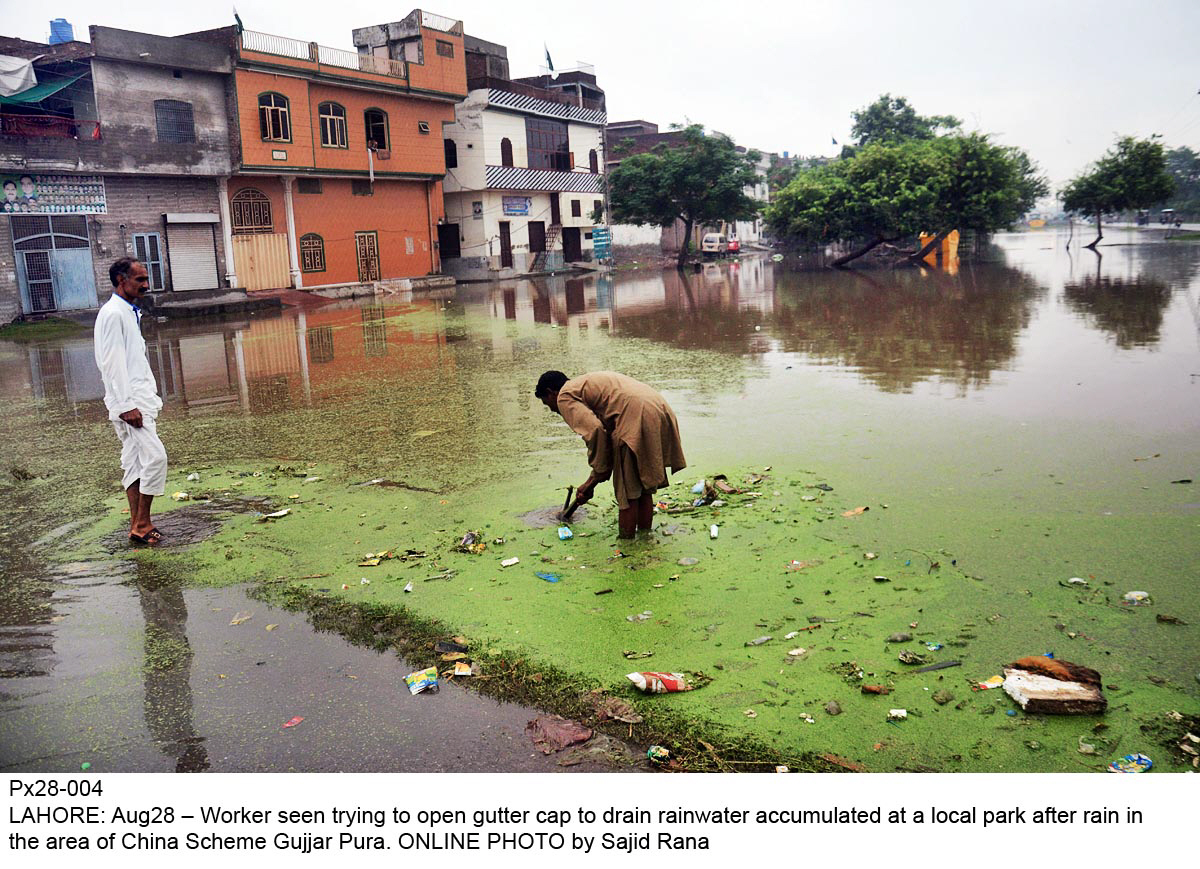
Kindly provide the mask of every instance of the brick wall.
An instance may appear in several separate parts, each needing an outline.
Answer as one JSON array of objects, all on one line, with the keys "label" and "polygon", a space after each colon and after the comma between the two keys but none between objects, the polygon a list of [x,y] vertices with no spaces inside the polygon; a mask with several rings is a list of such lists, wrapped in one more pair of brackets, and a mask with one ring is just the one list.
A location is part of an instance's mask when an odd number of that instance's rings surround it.
[{"label": "brick wall", "polygon": [[[108,213],[89,217],[98,298],[102,305],[111,294],[112,288],[108,276],[108,268],[113,261],[121,256],[134,255],[132,238],[135,233],[156,232],[160,234],[164,249],[164,272],[168,280],[170,268],[167,232],[163,217],[165,213],[198,213],[219,214],[218,183],[212,179],[176,177],[105,176]],[[223,280],[226,273],[223,246],[218,232],[216,239],[218,277]]]}]

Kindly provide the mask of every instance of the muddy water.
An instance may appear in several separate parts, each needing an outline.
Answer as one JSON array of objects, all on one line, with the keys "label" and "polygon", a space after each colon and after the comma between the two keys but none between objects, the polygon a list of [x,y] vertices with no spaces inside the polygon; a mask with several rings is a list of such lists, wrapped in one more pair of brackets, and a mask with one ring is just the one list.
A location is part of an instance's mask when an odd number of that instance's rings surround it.
[{"label": "muddy water", "polygon": [[[1200,247],[1117,232],[1101,257],[1065,247],[1053,232],[1001,236],[984,261],[940,271],[807,272],[754,256],[683,275],[653,271],[460,287],[445,298],[380,297],[367,303],[309,300],[276,316],[219,322],[159,323],[147,337],[166,405],[162,428],[176,468],[271,461],[334,464],[347,481],[386,480],[447,506],[429,530],[451,538],[488,502],[503,505],[486,537],[522,525],[518,514],[556,502],[586,475],[577,441],[530,393],[541,370],[621,369],[662,389],[678,412],[690,465],[699,476],[734,466],[809,471],[836,482],[839,506],[874,505],[856,528],[856,542],[886,555],[885,573],[940,551],[976,580],[971,599],[949,593],[937,601],[974,641],[974,619],[1003,618],[973,675],[986,678],[1006,659],[1053,650],[1122,676],[1125,708],[1162,709],[1197,696],[1200,610],[1192,585],[1200,498],[1187,480],[1200,476]],[[165,737],[144,723],[131,729],[124,768],[174,768],[161,746],[203,744],[229,768],[359,768],[331,735],[289,755],[308,720],[273,743],[244,740],[219,753],[207,745],[226,724],[196,667],[211,654],[216,675],[260,671],[258,646],[227,647],[227,635],[273,638],[231,628],[224,616],[245,606],[228,591],[181,589],[189,615],[191,716],[174,716],[181,690],[149,690],[142,673],[151,625],[111,614],[144,612],[134,586],[102,581],[105,596],[76,603],[28,578],[99,511],[114,512],[111,447],[88,337],[32,346],[0,345],[0,397],[16,414],[3,451],[31,482],[6,481],[5,504],[53,505],[53,515],[5,519],[19,540],[35,540],[66,521],[83,523],[5,563],[5,571],[26,578],[0,591],[13,664],[5,666],[4,727],[23,738],[19,762],[33,767],[81,747],[62,737],[104,720],[76,702],[99,677],[84,665],[102,656],[129,697],[166,710]],[[1085,651],[1064,630],[1070,608],[1050,595],[1071,576],[1091,577],[1114,592],[1146,588],[1159,608],[1187,624],[1115,627]],[[294,695],[273,687],[236,696],[235,709],[259,713],[274,738]],[[366,695],[353,731],[360,740],[397,713],[392,686]],[[472,768],[527,769],[478,736]],[[303,672],[325,672],[336,654],[309,633],[298,645],[314,650]],[[299,689],[314,703],[334,689]],[[116,746],[120,740],[103,733],[91,746]],[[26,685],[44,703],[34,716]],[[600,508],[592,528],[612,519]]]}]

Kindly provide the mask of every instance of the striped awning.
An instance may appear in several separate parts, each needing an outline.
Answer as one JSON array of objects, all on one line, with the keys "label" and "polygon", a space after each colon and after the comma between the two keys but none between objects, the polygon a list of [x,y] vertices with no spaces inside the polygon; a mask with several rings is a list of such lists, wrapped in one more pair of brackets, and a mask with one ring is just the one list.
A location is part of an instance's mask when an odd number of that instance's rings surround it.
[{"label": "striped awning", "polygon": [[488,189],[531,191],[601,193],[602,176],[598,174],[497,166],[486,166],[486,185]]},{"label": "striped awning", "polygon": [[507,108],[522,112],[601,126],[606,123],[606,112],[588,109],[539,99],[523,95],[495,89],[489,89],[488,101],[490,106],[501,108]]}]

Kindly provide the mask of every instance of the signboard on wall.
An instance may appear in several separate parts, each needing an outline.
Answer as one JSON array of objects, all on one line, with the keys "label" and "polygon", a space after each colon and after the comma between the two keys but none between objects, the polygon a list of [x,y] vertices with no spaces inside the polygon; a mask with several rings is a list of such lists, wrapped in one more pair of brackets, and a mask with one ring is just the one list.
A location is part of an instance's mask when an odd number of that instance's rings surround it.
[{"label": "signboard on wall", "polygon": [[502,199],[502,212],[504,215],[521,216],[529,216],[532,201],[530,197],[512,196],[504,196]]},{"label": "signboard on wall", "polygon": [[84,176],[22,173],[0,175],[0,210],[7,214],[37,213],[42,214],[107,213],[105,188],[101,176]]}]

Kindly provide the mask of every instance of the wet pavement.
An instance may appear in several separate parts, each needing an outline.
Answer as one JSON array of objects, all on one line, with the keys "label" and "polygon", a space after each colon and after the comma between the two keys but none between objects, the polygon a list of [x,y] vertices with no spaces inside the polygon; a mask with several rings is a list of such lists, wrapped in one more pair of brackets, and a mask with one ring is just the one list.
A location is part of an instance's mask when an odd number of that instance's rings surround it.
[{"label": "wet pavement", "polygon": [[[315,630],[303,614],[280,609],[248,596],[245,588],[191,589],[125,561],[64,564],[43,580],[41,616],[0,630],[0,664],[4,694],[0,695],[0,768],[9,771],[78,771],[84,763],[93,771],[327,771],[472,772],[634,771],[622,745],[598,734],[583,751],[570,749],[546,757],[533,746],[524,728],[540,712],[443,683],[438,692],[410,695],[403,678],[415,668],[399,657],[354,646],[336,634]],[[298,716],[304,720],[290,728],[283,725]]]}]

